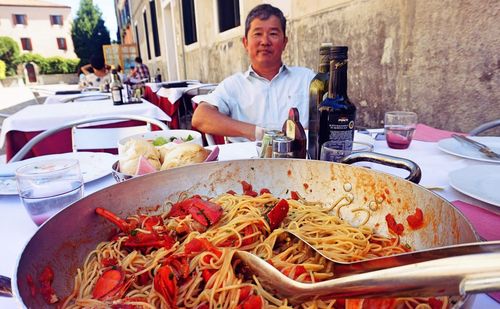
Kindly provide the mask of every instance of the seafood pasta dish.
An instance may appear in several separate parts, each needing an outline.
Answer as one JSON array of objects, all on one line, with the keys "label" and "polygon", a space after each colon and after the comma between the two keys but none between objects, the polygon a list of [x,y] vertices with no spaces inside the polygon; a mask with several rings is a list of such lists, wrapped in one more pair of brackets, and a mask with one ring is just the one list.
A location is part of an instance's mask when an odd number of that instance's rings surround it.
[{"label": "seafood pasta dish", "polygon": [[401,242],[397,230],[388,225],[391,232],[390,238],[375,235],[370,227],[362,225],[355,227],[344,222],[338,215],[339,203],[325,205],[319,202],[307,201],[293,191],[289,197],[277,197],[265,189],[255,192],[249,184],[243,182],[243,194],[231,191],[216,197],[192,196],[180,196],[178,200],[166,203],[165,212],[158,215],[137,214],[126,218],[121,218],[103,208],[96,208],[96,213],[115,224],[119,229],[108,239],[104,239],[88,256],[75,275],[73,289],[70,295],[56,295],[50,285],[45,288],[44,297],[47,302],[54,303],[63,308],[250,308],[450,308],[448,297],[381,299],[351,299],[313,300],[299,305],[293,304],[263,288],[256,277],[235,254],[236,250],[248,251],[264,259],[288,277],[301,282],[316,282],[335,278],[335,266],[298,240],[289,238],[287,231],[293,231],[329,257],[342,261],[353,261],[405,252],[411,249]]}]

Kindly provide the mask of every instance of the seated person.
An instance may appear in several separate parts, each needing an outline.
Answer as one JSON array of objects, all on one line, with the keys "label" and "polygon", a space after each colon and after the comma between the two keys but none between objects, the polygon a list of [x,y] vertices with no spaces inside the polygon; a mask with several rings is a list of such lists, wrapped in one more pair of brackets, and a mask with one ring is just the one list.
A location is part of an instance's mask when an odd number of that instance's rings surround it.
[{"label": "seated person", "polygon": [[111,81],[111,76],[110,72],[109,67],[105,65],[104,59],[100,56],[92,56],[90,59],[90,63],[81,67],[81,71],[85,76],[84,83],[84,87],[93,87],[101,89],[104,85],[108,84],[109,85]]},{"label": "seated person", "polygon": [[227,136],[231,142],[251,140],[260,140],[266,129],[281,129],[291,107],[298,107],[301,122],[305,129],[308,123],[308,99],[309,85],[315,74],[312,70],[301,67],[290,67],[283,64],[281,57],[288,39],[285,33],[286,27],[286,20],[281,10],[268,4],[262,4],[251,10],[247,17],[245,25],[245,35],[242,40],[244,46],[247,51],[251,64],[246,72],[234,74],[221,82],[212,93],[208,94],[194,112],[192,120],[192,126],[206,133]]},{"label": "seated person", "polygon": [[129,83],[134,84],[142,84],[146,82],[149,82],[150,78],[150,73],[148,67],[144,64],[142,62],[142,58],[140,57],[136,57],[135,60],[135,65],[132,69],[129,76],[128,81]]}]

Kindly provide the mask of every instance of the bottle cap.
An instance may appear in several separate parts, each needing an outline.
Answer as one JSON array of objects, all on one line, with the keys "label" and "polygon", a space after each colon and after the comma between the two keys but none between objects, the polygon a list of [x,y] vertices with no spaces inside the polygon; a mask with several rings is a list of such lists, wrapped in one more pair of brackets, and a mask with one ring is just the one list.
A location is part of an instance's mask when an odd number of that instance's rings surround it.
[{"label": "bottle cap", "polygon": [[330,51],[332,54],[333,59],[340,60],[347,59],[348,57],[348,47],[346,46],[332,46],[330,50]]},{"label": "bottle cap", "polygon": [[329,42],[323,42],[325,43],[321,43],[320,48],[320,55],[326,55],[330,53],[331,48],[333,48],[333,43]]},{"label": "bottle cap", "polygon": [[273,152],[282,153],[288,153],[292,151],[291,149],[292,143],[292,139],[286,136],[275,136],[273,140]]}]

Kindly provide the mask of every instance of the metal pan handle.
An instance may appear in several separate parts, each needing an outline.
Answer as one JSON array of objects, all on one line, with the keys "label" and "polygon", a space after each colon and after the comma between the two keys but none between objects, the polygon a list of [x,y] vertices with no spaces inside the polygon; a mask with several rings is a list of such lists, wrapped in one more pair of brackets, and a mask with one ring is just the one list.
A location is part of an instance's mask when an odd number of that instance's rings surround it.
[{"label": "metal pan handle", "polygon": [[421,170],[419,166],[414,162],[410,160],[402,158],[374,152],[356,152],[358,153],[353,153],[343,158],[340,162],[346,164],[352,164],[358,162],[372,162],[393,167],[404,169],[410,172],[409,176],[404,179],[418,184],[421,179]]}]

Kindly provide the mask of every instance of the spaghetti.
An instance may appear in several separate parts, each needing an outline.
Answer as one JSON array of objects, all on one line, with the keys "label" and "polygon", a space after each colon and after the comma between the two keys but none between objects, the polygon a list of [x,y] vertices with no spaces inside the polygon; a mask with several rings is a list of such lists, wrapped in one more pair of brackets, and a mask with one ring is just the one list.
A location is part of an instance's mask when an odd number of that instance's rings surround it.
[{"label": "spaghetti", "polygon": [[[88,256],[75,277],[73,292],[63,301],[62,308],[100,307],[133,308],[294,308],[288,301],[263,289],[258,280],[234,255],[236,249],[249,251],[263,258],[290,278],[304,282],[314,282],[331,279],[336,275],[334,265],[302,243],[288,237],[286,231],[290,230],[299,235],[334,260],[353,261],[403,252],[409,249],[399,243],[399,237],[387,238],[375,235],[367,226],[354,227],[346,223],[321,203],[308,202],[301,198],[281,200],[268,192],[255,197],[246,195],[224,194],[212,199],[209,210],[199,206],[198,200],[191,200],[175,210],[163,213],[159,217],[139,215],[130,217],[122,222],[116,218],[110,219],[121,226],[122,232],[108,241],[102,242]],[[448,298],[406,298],[386,300],[316,300],[302,304],[296,308],[358,308],[390,302],[389,308],[448,308]],[[286,202],[288,211],[276,227],[272,213],[279,204],[282,211]],[[160,243],[151,242],[152,246],[141,246],[134,242],[139,235],[143,241],[150,241],[153,234]],[[218,205],[223,211],[215,221],[217,211],[212,205]],[[174,240],[169,244],[166,234]]]}]

